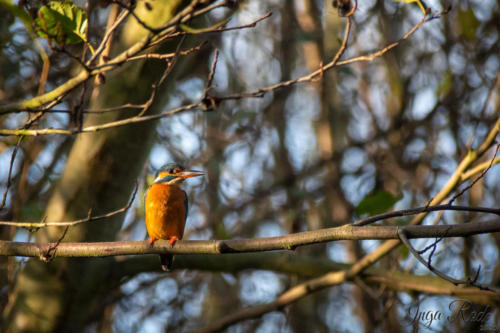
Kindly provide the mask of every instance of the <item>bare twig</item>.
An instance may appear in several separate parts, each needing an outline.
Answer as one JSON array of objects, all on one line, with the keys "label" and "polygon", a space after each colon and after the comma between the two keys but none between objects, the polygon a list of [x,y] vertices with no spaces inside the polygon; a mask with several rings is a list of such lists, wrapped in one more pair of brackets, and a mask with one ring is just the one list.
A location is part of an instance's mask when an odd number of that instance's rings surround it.
[{"label": "bare twig", "polygon": [[96,216],[91,216],[90,212],[86,218],[72,221],[52,222],[48,222],[44,221],[40,222],[24,222],[4,221],[0,221],[0,225],[4,225],[34,229],[46,227],[51,226],[60,226],[58,227],[67,226],[72,226],[83,223],[90,222],[107,218],[127,211],[130,207],[135,197],[138,188],[138,184],[136,183],[133,193],[130,199],[126,205],[118,209],[108,213]]},{"label": "bare twig", "polygon": [[210,111],[214,109],[217,105],[217,100],[213,98],[210,94],[210,89],[211,91],[214,87],[215,88],[212,84],[215,75],[216,67],[219,55],[219,53],[218,49],[215,49],[214,58],[212,62],[211,69],[208,76],[206,85],[203,94],[202,102],[204,106],[204,111]]},{"label": "bare twig", "polygon": [[[299,78],[281,82],[274,85],[258,89],[252,92],[242,93],[226,96],[216,97],[218,101],[229,100],[236,100],[246,98],[260,98],[269,92],[299,83],[316,81],[318,77],[322,77],[325,72],[335,67],[361,61],[371,61],[376,58],[381,56],[397,46],[412,35],[425,23],[432,19],[443,16],[444,12],[438,14],[429,18],[424,18],[402,37],[397,41],[376,52],[363,56],[356,57],[342,61],[338,61],[346,47],[351,26],[350,16],[354,13],[352,11],[346,15],[348,17],[344,38],[341,47],[331,62],[321,66],[316,70],[308,75]],[[355,9],[356,5],[352,8]]]},{"label": "bare twig", "polygon": [[352,225],[357,226],[362,226],[386,219],[397,217],[413,215],[435,211],[444,211],[448,210],[463,211],[469,211],[489,213],[493,214],[500,215],[500,209],[495,208],[481,207],[472,207],[444,204],[446,205],[425,206],[412,209],[392,211],[369,217],[362,219],[352,223]]},{"label": "bare twig", "polygon": [[55,243],[51,243],[46,251],[40,255],[40,260],[41,260],[47,263],[53,260],[55,257],[57,250],[58,246],[60,245],[62,241],[65,237],[70,226],[66,226],[61,236]]},{"label": "bare twig", "polygon": [[[108,21],[109,26],[106,31],[100,44],[91,58],[87,61],[86,65],[90,67],[95,61],[109,46],[109,42],[112,38],[113,34],[121,23],[127,18],[130,13],[131,12],[127,9],[120,13],[117,19],[110,26]],[[111,11],[114,12],[114,10]]]},{"label": "bare twig", "polygon": [[4,208],[6,201],[8,192],[11,185],[11,180],[13,167],[18,150],[22,141],[24,137],[23,136],[19,137],[19,138],[17,143],[13,150],[10,161],[8,174],[7,177],[7,181],[6,185],[0,205],[0,210]]},{"label": "bare twig", "polygon": [[[225,317],[209,326],[204,332],[213,332],[221,330],[233,324],[241,321],[247,319],[259,317],[268,312],[282,308],[312,293],[322,289],[340,284],[354,277],[370,267],[401,244],[398,234],[398,240],[390,240],[386,241],[375,250],[360,259],[348,269],[343,271],[328,273],[321,277],[307,281],[290,289],[284,293],[274,301],[263,305],[240,310],[234,314]],[[461,182],[462,177],[469,167],[492,146],[497,135],[500,131],[500,117],[499,117],[481,145],[477,150],[472,150],[465,156],[447,182],[429,203],[429,205],[436,205],[443,201]],[[404,229],[407,237],[410,238],[408,234],[409,228],[416,227],[423,220],[426,215],[424,212],[414,217],[411,222],[411,226],[406,226]],[[446,235],[440,235],[436,237],[446,237]],[[432,227],[444,227],[442,226],[429,226]],[[464,226],[471,223],[461,224]]]},{"label": "bare twig", "polygon": [[200,102],[196,103],[190,104],[176,108],[170,110],[159,114],[139,117],[137,116],[112,122],[105,123],[100,125],[90,126],[81,129],[80,131],[76,129],[49,128],[41,129],[0,129],[0,135],[29,135],[31,136],[57,134],[66,135],[72,135],[80,133],[89,133],[116,127],[143,122],[150,121],[170,116],[182,112],[192,110],[197,108],[202,109],[204,105]]},{"label": "bare twig", "polygon": [[[51,91],[28,100],[9,104],[0,105],[0,114],[4,114],[14,112],[22,112],[22,110],[38,108],[54,100],[67,93],[91,77],[106,72],[112,68],[103,68],[99,70],[90,70],[85,69],[86,64],[83,64],[84,68],[77,75]],[[151,47],[151,43],[163,36],[174,31],[177,24],[186,22],[192,18],[203,14],[224,4],[225,2],[209,5],[196,11],[193,5],[199,3],[206,4],[214,1],[212,0],[202,0],[200,1],[194,1],[172,19],[166,23],[166,27],[170,27],[157,36],[153,35],[148,35],[115,57],[113,61],[119,63],[123,62],[129,57],[137,55],[141,52]]]},{"label": "bare twig", "polygon": [[455,200],[473,187],[479,180],[483,178],[490,168],[492,167],[499,149],[500,147],[500,143],[496,145],[496,148],[492,158],[489,163],[488,167],[483,170],[479,176],[475,179],[467,186],[458,193],[451,199],[450,200],[449,204],[451,205]]},{"label": "bare twig", "polygon": [[136,117],[142,117],[145,113],[152,105],[158,92],[158,90],[161,85],[171,72],[175,65],[180,54],[180,49],[185,37],[182,37],[178,44],[173,58],[167,61],[167,66],[162,75],[152,86],[152,90],[151,95],[148,101],[144,105],[142,109]]},{"label": "bare twig", "polygon": [[[409,241],[406,235],[405,228],[398,229],[398,234],[400,239],[410,251],[417,260],[425,266],[432,272],[441,278],[454,284],[455,285],[468,285],[476,287],[480,289],[485,290],[493,291],[500,294],[500,291],[496,290],[488,285],[478,283],[477,281],[479,270],[476,274],[474,279],[459,280],[449,276],[448,275],[433,267],[431,264],[432,255],[434,254],[434,250],[432,252],[429,256],[429,258],[427,261],[420,255],[419,251],[415,250]],[[436,244],[434,242],[434,249]]]}]

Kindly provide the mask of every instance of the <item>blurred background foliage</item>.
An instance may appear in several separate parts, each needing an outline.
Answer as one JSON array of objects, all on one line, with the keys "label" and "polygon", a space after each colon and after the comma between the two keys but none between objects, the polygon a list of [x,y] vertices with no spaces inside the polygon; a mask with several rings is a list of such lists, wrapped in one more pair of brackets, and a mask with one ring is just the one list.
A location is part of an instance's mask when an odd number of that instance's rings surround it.
[{"label": "blurred background foliage", "polygon": [[[152,134],[151,148],[145,144],[146,163],[131,154],[121,168],[132,167],[131,177],[139,181],[142,191],[112,240],[145,240],[143,195],[154,171],[166,162],[175,161],[208,172],[204,179],[189,181],[185,186],[191,200],[185,239],[222,239],[266,237],[342,225],[363,216],[395,207],[399,209],[424,206],[443,185],[469,147],[477,147],[498,116],[500,52],[500,7],[497,0],[426,1],[433,12],[454,5],[448,14],[425,24],[414,36],[380,58],[335,68],[317,81],[275,91],[262,97],[223,102],[213,112],[188,112],[158,120],[146,130]],[[353,262],[376,248],[380,241],[345,241],[296,249],[290,258],[317,264],[318,270],[284,269],[276,255],[246,255],[225,257],[177,256],[177,270],[168,274],[160,273],[157,257],[117,258],[111,261],[113,284],[99,295],[100,310],[86,317],[84,325],[88,331],[145,332],[196,330],[238,308],[269,302],[285,290],[308,277],[321,274],[321,265]],[[157,112],[200,100],[215,47],[220,53],[214,80],[216,96],[249,91],[307,74],[331,59],[340,46],[346,22],[328,0],[267,1],[241,0],[228,25],[245,24],[271,11],[274,15],[251,29],[199,36],[210,43],[209,50],[189,56],[195,65],[181,67],[181,73],[170,79]],[[412,331],[411,311],[417,303],[423,308],[447,310],[451,297],[417,292],[361,280],[311,295],[281,311],[232,326],[230,332]],[[19,145],[5,207],[0,212],[2,220],[29,221],[41,220],[66,168],[75,137],[52,135],[24,138]],[[36,96],[43,63],[25,26],[0,5],[0,100],[5,103]],[[399,39],[422,18],[419,6],[386,0],[363,0],[359,2],[344,59],[372,52]],[[481,265],[480,281],[498,286],[500,275],[498,263],[499,236],[495,234],[442,241],[433,263],[452,276],[469,276]],[[0,262],[0,308],[4,309],[3,324],[9,326],[8,305],[17,294],[13,292],[27,259],[2,258]],[[472,189],[458,199],[460,204],[494,206],[500,202],[499,171],[495,166]],[[404,250],[395,251],[376,266],[386,272],[403,271],[410,275],[431,274]],[[75,62],[62,52],[51,52],[47,92],[74,75]],[[103,8],[90,1],[89,42],[97,42],[102,35],[110,6]],[[0,137],[0,184],[6,188],[11,156],[19,138]],[[464,223],[483,218],[475,214],[451,212],[429,215],[424,223]],[[38,127],[72,127],[70,115],[54,112],[38,120]],[[471,331],[482,323],[434,321],[434,330]],[[33,241],[34,234],[25,230],[2,227],[1,240]],[[21,113],[0,116],[0,127],[15,128],[25,125],[28,115]],[[73,109],[81,100],[81,90],[70,93],[58,108]],[[127,103],[129,95],[116,89],[113,93],[115,103]],[[210,12],[208,22],[215,22],[225,15],[224,9]],[[77,204],[92,209],[93,202],[88,198]],[[415,241],[416,248],[423,248],[433,240]],[[492,316],[487,325],[499,325],[498,316]],[[121,136],[119,141],[134,140],[131,136]],[[131,90],[141,85],[133,79]],[[77,54],[81,45],[70,47]],[[403,219],[386,223],[406,223]]]}]

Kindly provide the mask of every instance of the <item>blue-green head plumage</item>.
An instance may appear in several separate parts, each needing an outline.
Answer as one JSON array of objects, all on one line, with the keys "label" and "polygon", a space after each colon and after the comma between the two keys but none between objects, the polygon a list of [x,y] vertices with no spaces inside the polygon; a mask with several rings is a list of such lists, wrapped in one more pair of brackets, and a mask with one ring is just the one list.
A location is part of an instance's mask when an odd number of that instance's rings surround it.
[{"label": "blue-green head plumage", "polygon": [[183,182],[185,179],[199,176],[204,175],[204,172],[199,171],[195,170],[187,170],[181,165],[177,163],[167,163],[158,170],[156,174],[154,183],[157,184],[163,183],[161,184],[174,185]]}]

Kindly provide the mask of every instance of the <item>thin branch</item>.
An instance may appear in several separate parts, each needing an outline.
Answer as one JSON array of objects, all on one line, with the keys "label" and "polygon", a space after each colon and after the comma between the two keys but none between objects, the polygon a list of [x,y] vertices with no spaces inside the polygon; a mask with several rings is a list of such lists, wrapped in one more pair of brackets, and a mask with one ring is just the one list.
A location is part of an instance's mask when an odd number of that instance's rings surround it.
[{"label": "thin branch", "polygon": [[449,202],[450,205],[459,197],[469,190],[481,179],[482,179],[492,166],[496,158],[496,156],[500,147],[500,143],[496,145],[496,148],[492,158],[490,161],[489,165],[483,170],[479,176],[475,179],[467,186],[454,196]]},{"label": "thin branch", "polygon": [[215,49],[214,58],[212,62],[211,69],[208,76],[206,85],[203,94],[202,101],[205,107],[204,106],[204,111],[210,111],[214,109],[217,105],[217,100],[213,98],[210,94],[210,91],[216,87],[212,85],[213,80],[215,75],[216,67],[219,55],[219,53],[218,49]]},{"label": "thin branch", "polygon": [[206,41],[202,41],[201,43],[196,46],[193,47],[182,51],[164,54],[149,53],[132,57],[131,57],[127,60],[131,61],[143,59],[151,59],[166,60],[174,57],[180,55],[188,55],[194,52],[199,51],[209,43]]},{"label": "thin branch", "polygon": [[[447,10],[430,17],[426,18],[425,17],[397,41],[376,52],[363,56],[356,57],[342,61],[338,61],[343,53],[347,44],[348,36],[351,27],[350,16],[354,12],[352,11],[347,14],[348,21],[347,22],[345,34],[341,47],[333,59],[333,60],[326,64],[321,66],[316,70],[308,75],[298,78],[278,83],[274,85],[258,89],[252,92],[243,93],[215,98],[219,101],[228,100],[236,100],[246,98],[262,98],[265,94],[275,90],[294,85],[298,83],[308,82],[312,82],[323,76],[324,72],[339,66],[364,61],[371,61],[376,58],[381,56],[396,47],[402,42],[407,39],[412,35],[424,24],[429,21],[440,17],[448,12]],[[353,10],[358,6],[356,5]]]},{"label": "thin branch", "polygon": [[466,172],[462,174],[461,178],[461,182],[462,182],[470,178],[476,174],[481,173],[491,165],[495,165],[500,163],[500,157],[496,157],[498,158],[493,159],[493,162],[487,161],[480,164]]},{"label": "thin branch", "polygon": [[182,112],[192,110],[197,108],[202,109],[204,105],[200,102],[186,105],[158,114],[146,116],[138,117],[137,116],[116,121],[106,123],[99,125],[85,127],[80,130],[76,129],[62,129],[56,128],[34,129],[33,130],[27,129],[0,129],[0,135],[26,135],[33,136],[54,134],[67,135],[72,135],[80,133],[89,133],[116,127],[143,122],[150,121],[170,116]]},{"label": "thin branch", "polygon": [[0,205],[0,210],[4,208],[6,201],[8,192],[11,185],[12,177],[12,172],[15,159],[19,148],[22,141],[24,137],[23,136],[19,137],[19,138],[17,143],[13,150],[10,161],[8,174],[7,177],[7,181],[6,185]]},{"label": "thin branch", "polygon": [[41,260],[47,263],[53,260],[55,257],[57,250],[58,246],[60,245],[62,241],[65,237],[70,226],[66,226],[62,234],[57,241],[57,242],[50,246],[46,252],[40,255],[40,260]]},{"label": "thin branch", "polygon": [[167,60],[167,65],[162,75],[152,86],[152,91],[149,99],[144,105],[142,109],[137,115],[136,117],[142,117],[152,105],[158,92],[159,87],[161,86],[164,81],[172,71],[175,65],[180,54],[180,50],[181,46],[184,41],[185,37],[182,37],[177,46],[174,56],[171,60]]},{"label": "thin branch", "polygon": [[136,183],[133,193],[130,199],[125,206],[111,212],[104,214],[96,216],[91,216],[91,210],[87,217],[82,219],[72,221],[52,222],[48,222],[44,221],[40,222],[24,222],[4,221],[0,221],[0,225],[4,225],[34,229],[52,226],[56,226],[60,227],[65,226],[72,226],[83,223],[91,222],[107,218],[127,211],[130,207],[135,197],[138,188],[138,184]]},{"label": "thin branch", "polygon": [[[107,54],[106,49],[110,48],[110,42],[113,34],[121,23],[127,18],[130,12],[127,8],[120,13],[118,17],[110,26],[108,21],[109,26],[106,31],[100,44],[91,58],[87,61],[86,65],[90,67],[101,54],[102,53]],[[111,9],[111,12],[115,11],[115,9]],[[113,4],[112,6],[117,6]]]},{"label": "thin branch", "polygon": [[362,226],[386,219],[397,217],[408,216],[436,211],[444,211],[448,210],[455,211],[467,211],[489,213],[493,214],[500,215],[500,209],[497,208],[464,206],[445,204],[445,205],[426,206],[410,209],[393,211],[380,214],[362,219],[352,223],[352,225],[357,226]]},{"label": "thin branch", "polygon": [[[476,287],[480,289],[485,290],[493,291],[500,294],[500,292],[491,287],[487,285],[478,283],[477,281],[479,269],[474,279],[459,280],[449,276],[437,269],[431,265],[431,261],[434,251],[429,255],[429,259],[426,261],[420,254],[411,244],[408,239],[406,235],[406,231],[402,228],[398,230],[398,234],[400,239],[405,245],[417,260],[425,266],[432,272],[441,278],[455,285],[467,285]],[[436,243],[433,244],[436,245]]]},{"label": "thin branch", "polygon": [[[232,315],[227,316],[215,322],[203,332],[213,332],[221,330],[235,323],[248,319],[259,317],[268,312],[280,309],[314,292],[340,284],[353,278],[370,267],[401,244],[399,237],[398,240],[393,239],[386,241],[375,250],[360,259],[348,269],[343,271],[328,273],[321,277],[307,281],[292,288],[284,293],[274,301],[260,306],[252,307],[241,310]],[[448,181],[429,203],[429,206],[438,204],[444,201],[449,194],[460,184],[466,171],[474,163],[492,146],[497,135],[500,131],[500,116],[481,145],[477,150],[470,150],[457,167],[455,171],[450,177]],[[410,225],[404,228],[406,233],[410,227],[416,227],[425,217],[427,213],[420,213],[411,220]],[[430,226],[433,227],[443,227],[441,226]],[[407,233],[407,237],[411,239]]]},{"label": "thin branch", "polygon": [[[108,242],[78,243],[62,243],[58,245],[57,255],[63,257],[102,257],[124,255],[155,254],[218,254],[256,252],[282,250],[292,250],[300,246],[343,240],[376,240],[386,239],[399,240],[399,231],[403,229],[408,239],[418,238],[453,237],[464,237],[485,233],[500,232],[500,220],[485,222],[473,222],[456,225],[438,225],[434,226],[424,225],[400,227],[396,226],[371,226],[359,227],[350,225],[292,234],[276,237],[224,240],[190,241],[178,240],[172,248],[168,240],[158,240],[152,246],[146,241]],[[56,243],[37,244],[22,242],[0,241],[0,255],[9,256],[16,256],[39,257],[41,249],[45,251]],[[95,220],[99,218],[109,217],[111,213],[105,215],[77,221],[57,223],[57,226],[68,226],[86,222],[90,219]],[[353,264],[354,272],[359,273]],[[120,212],[126,211],[123,207]]]},{"label": "thin branch", "polygon": [[[102,68],[99,70],[87,70],[84,68],[77,75],[51,91],[25,101],[18,102],[2,105],[0,105],[0,114],[16,112],[20,112],[27,109],[35,109],[44,105],[67,93],[91,77],[109,70],[112,68]],[[134,56],[151,47],[150,43],[153,41],[154,35],[149,34],[123,52],[117,55],[112,61],[118,63],[126,61],[129,57]],[[199,16],[216,7],[210,6],[194,11],[193,3],[197,3],[200,1],[194,1],[172,19],[166,23],[166,27],[171,27],[176,25],[178,20],[181,24],[193,18]],[[207,3],[211,1],[203,0],[199,3]]]}]

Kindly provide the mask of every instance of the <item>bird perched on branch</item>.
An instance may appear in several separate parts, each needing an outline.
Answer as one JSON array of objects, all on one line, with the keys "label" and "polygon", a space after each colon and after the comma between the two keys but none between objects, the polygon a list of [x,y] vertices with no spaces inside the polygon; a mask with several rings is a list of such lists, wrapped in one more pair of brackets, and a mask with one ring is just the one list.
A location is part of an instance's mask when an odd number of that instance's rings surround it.
[{"label": "bird perched on branch", "polygon": [[[186,192],[181,189],[179,185],[187,178],[202,176],[203,172],[192,170],[187,170],[181,165],[174,163],[169,163],[164,166],[157,172],[156,177],[153,183],[148,189],[145,200],[145,222],[147,231],[150,238],[149,244],[153,244],[158,239],[169,240],[172,247],[178,239],[182,239],[184,232],[188,209],[188,198]],[[173,262],[173,255],[169,254],[163,254],[159,256],[163,271],[169,271]]]}]

